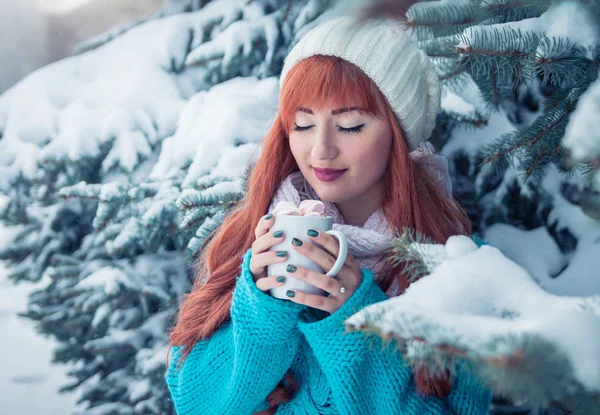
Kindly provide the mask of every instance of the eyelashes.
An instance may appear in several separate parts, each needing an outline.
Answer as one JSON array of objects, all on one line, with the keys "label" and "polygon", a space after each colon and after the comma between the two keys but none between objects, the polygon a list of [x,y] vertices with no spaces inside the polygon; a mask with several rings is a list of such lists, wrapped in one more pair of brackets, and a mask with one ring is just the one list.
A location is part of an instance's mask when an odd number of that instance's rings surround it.
[{"label": "eyelashes", "polygon": [[[357,133],[361,132],[361,131],[365,125],[366,124],[362,124],[357,126],[349,128],[345,128],[339,127],[338,128],[339,131],[345,133]],[[301,127],[294,123],[294,127],[293,130],[301,132],[309,129],[313,126]]]},{"label": "eyelashes", "polygon": [[362,124],[357,126],[345,129],[341,127],[339,127],[339,129],[341,132],[348,133],[359,133],[363,128],[365,124]]}]

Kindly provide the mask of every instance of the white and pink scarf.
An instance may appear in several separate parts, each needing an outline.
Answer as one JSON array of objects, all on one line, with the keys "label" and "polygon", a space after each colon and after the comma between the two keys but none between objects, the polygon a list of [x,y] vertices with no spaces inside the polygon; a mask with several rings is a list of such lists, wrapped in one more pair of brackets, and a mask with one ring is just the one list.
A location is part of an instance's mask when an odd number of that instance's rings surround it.
[{"label": "white and pink scarf", "polygon": [[[341,214],[334,203],[323,201],[326,215],[334,218],[333,228],[344,233],[348,239],[349,253],[359,261],[361,267],[370,269],[374,274],[376,282],[380,283],[383,277],[382,272],[387,266],[384,255],[390,241],[394,235],[381,207],[373,212],[362,227],[346,224]],[[301,201],[309,199],[320,200],[315,191],[305,179],[301,171],[291,173],[285,178],[276,192],[269,208],[269,213],[273,210],[279,201],[290,201],[298,205]],[[433,153],[433,147],[427,142],[409,154],[418,163],[433,177],[440,182],[448,194],[452,193],[447,159]],[[396,278],[386,292],[389,297],[398,296],[402,291]]]}]

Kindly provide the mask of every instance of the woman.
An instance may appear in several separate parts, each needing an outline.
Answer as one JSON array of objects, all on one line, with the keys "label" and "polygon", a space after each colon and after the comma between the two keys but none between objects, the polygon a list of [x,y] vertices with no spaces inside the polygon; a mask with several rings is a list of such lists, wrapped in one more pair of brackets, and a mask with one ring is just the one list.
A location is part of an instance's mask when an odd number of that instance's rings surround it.
[{"label": "woman", "polygon": [[[248,191],[239,209],[229,215],[204,250],[192,291],[183,302],[171,338],[172,346],[166,380],[178,414],[446,414],[485,414],[490,404],[490,392],[476,382],[467,382],[467,372],[456,377],[430,378],[423,368],[413,373],[399,354],[383,350],[359,332],[345,333],[343,321],[361,308],[399,294],[408,285],[398,266],[394,269],[384,250],[395,229],[411,228],[443,244],[450,235],[470,233],[470,225],[464,212],[448,194],[447,169],[423,144],[431,134],[440,104],[440,85],[427,57],[399,30],[388,23],[373,21],[361,25],[351,18],[337,18],[314,28],[299,40],[286,59],[281,76],[280,106],[277,118],[262,143],[263,150],[249,178]],[[266,275],[267,265],[287,261],[287,253],[268,250],[287,236],[268,231],[273,224],[271,212],[278,201],[299,201],[319,198],[325,205],[327,214],[334,217],[334,229],[341,229],[349,239],[349,256],[335,279],[289,264],[287,274],[324,289],[329,295],[321,296],[288,291],[289,301],[270,297],[268,289],[281,285],[286,276]],[[305,240],[293,240],[296,249],[327,270],[332,266],[339,245],[329,234],[309,232]]]}]

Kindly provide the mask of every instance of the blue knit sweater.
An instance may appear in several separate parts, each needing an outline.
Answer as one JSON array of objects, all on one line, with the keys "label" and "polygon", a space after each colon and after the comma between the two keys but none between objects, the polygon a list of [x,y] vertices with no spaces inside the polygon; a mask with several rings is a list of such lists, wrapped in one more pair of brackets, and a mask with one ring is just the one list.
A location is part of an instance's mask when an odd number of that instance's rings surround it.
[{"label": "blue knit sweater", "polygon": [[[300,415],[339,414],[356,415],[379,414],[431,415],[446,414],[472,415],[487,414],[491,401],[491,393],[476,379],[463,372],[453,379],[453,390],[447,398],[421,397],[417,395],[411,369],[406,366],[400,353],[392,352],[389,347],[382,350],[382,340],[377,337],[366,337],[360,330],[346,334],[343,321],[364,307],[388,298],[375,282],[371,270],[362,269],[363,281],[354,294],[332,315],[294,302],[274,298],[256,287],[249,269],[251,249],[244,254],[241,273],[237,278],[231,306],[231,320],[225,324],[209,339],[198,342],[178,370],[176,366],[181,353],[181,347],[172,347],[166,379],[178,415],[246,415],[268,408],[266,399],[290,368],[299,389],[291,401],[279,405],[276,413],[282,415]],[[467,382],[470,377],[476,382]]]}]

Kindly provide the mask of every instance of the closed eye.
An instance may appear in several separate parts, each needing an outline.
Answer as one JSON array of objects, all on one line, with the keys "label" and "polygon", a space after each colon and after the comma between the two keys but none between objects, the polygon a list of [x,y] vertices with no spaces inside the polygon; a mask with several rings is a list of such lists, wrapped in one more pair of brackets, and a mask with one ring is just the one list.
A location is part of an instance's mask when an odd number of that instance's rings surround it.
[{"label": "closed eye", "polygon": [[305,126],[307,127],[298,126],[298,125],[294,123],[294,127],[293,130],[296,131],[305,131],[312,127],[313,126]]},{"label": "closed eye", "polygon": [[[349,128],[338,127],[339,132],[350,133],[356,133],[360,132],[363,128],[365,124],[362,124],[357,126]],[[294,131],[305,131],[313,127],[314,126],[298,126],[298,125],[294,123]]]},{"label": "closed eye", "polygon": [[345,129],[346,128],[339,127],[339,129],[341,132],[348,133],[356,133],[360,132],[363,128],[365,124],[362,124],[357,126]]}]

